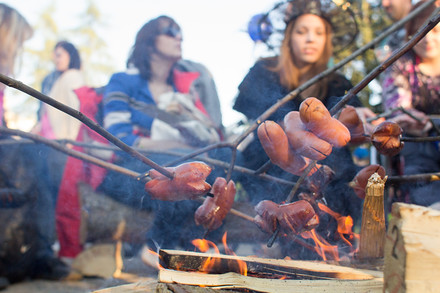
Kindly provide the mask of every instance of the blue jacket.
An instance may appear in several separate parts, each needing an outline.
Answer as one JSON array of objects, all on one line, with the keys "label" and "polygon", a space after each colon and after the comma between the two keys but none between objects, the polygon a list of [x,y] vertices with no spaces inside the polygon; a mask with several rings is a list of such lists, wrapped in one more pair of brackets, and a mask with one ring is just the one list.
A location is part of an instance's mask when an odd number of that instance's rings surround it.
[{"label": "blue jacket", "polygon": [[133,145],[138,137],[143,136],[148,136],[153,120],[153,118],[141,112],[138,107],[133,105],[134,101],[136,105],[149,104],[156,104],[149,89],[148,84],[139,74],[127,71],[113,74],[105,89],[104,98],[104,127],[111,133],[120,139],[125,143],[129,145]]}]

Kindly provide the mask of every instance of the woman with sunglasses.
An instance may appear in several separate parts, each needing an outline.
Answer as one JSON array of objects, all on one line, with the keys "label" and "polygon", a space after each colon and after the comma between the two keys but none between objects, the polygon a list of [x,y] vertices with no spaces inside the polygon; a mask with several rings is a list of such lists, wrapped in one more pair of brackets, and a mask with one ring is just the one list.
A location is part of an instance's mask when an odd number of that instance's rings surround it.
[{"label": "woman with sunglasses", "polygon": [[[146,23],[139,31],[127,62],[127,70],[113,75],[106,87],[104,95],[104,125],[107,130],[130,146],[155,151],[147,156],[161,165],[177,157],[157,154],[157,151],[176,150],[187,152],[206,145],[220,141],[222,125],[220,107],[215,85],[211,75],[203,65],[182,59],[182,33],[178,24],[169,16],[160,16]],[[171,248],[191,246],[190,240],[204,235],[202,229],[194,225],[194,211],[200,204],[193,201],[161,202],[145,198],[144,183],[127,177],[116,172],[109,172],[100,189],[117,200],[138,209],[155,210],[156,217],[152,229],[148,232],[149,247],[155,251],[154,245]],[[132,170],[144,173],[149,167],[119,151],[115,162]]]},{"label": "woman with sunglasses", "polygon": [[[252,67],[239,86],[239,92],[233,108],[246,116],[249,121],[253,121],[278,101],[313,77],[326,69],[332,56],[334,47],[339,49],[353,41],[357,30],[356,22],[351,14],[346,10],[341,9],[330,1],[304,0],[296,0],[276,5],[274,16],[280,16],[285,23],[284,36],[277,56],[261,59]],[[335,173],[334,178],[326,189],[322,191],[325,198],[330,208],[344,215],[350,214],[356,218],[360,215],[361,201],[347,185],[357,170],[348,148],[334,148],[332,154],[320,163],[330,166]],[[335,105],[352,85],[344,76],[338,73],[334,73],[309,87],[298,96],[277,110],[269,119],[281,123],[288,112],[297,111],[302,101],[309,97],[315,97],[322,101],[328,109]],[[255,203],[267,199],[280,203],[285,200],[289,192],[289,187],[284,188],[278,184],[273,184],[269,182],[253,181],[243,185]],[[242,152],[247,167],[256,170],[269,160],[257,138]],[[273,175],[295,181],[296,178],[276,167],[272,167],[269,173]],[[358,98],[354,98],[348,103],[354,106],[362,106]],[[270,19],[272,13],[269,12],[267,18]],[[370,110],[365,112],[373,114]]]}]

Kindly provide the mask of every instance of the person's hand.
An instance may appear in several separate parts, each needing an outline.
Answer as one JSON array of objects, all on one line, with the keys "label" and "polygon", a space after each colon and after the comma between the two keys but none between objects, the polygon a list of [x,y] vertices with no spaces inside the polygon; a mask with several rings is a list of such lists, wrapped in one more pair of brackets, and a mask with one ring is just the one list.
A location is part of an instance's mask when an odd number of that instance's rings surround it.
[{"label": "person's hand", "polygon": [[415,136],[426,136],[428,132],[432,127],[432,125],[429,120],[429,117],[424,113],[413,109],[408,110],[409,114],[405,113],[400,114],[388,120],[398,123],[401,128],[402,128],[404,132]]}]

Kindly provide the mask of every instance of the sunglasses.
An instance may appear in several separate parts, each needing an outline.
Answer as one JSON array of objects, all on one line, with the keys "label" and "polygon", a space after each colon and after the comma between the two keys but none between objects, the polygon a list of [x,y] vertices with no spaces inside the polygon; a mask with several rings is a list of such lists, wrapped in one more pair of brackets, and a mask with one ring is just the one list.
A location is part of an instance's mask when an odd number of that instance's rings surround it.
[{"label": "sunglasses", "polygon": [[181,37],[182,35],[182,33],[180,28],[175,26],[170,26],[168,27],[162,28],[160,32],[159,31],[159,35],[164,35],[175,38],[176,37],[180,35]]}]

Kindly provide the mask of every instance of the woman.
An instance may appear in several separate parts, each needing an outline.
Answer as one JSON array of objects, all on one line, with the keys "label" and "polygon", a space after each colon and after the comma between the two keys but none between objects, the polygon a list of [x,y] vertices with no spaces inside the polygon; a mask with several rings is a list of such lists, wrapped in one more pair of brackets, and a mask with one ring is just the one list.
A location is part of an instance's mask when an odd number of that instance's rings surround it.
[{"label": "woman", "polygon": [[[144,25],[137,34],[136,41],[127,63],[128,68],[126,72],[114,74],[106,88],[105,97],[105,114],[104,123],[111,133],[119,137],[127,144],[144,148],[186,148],[200,145],[195,136],[188,140],[176,129],[182,126],[179,121],[186,115],[195,122],[199,121],[206,125],[207,137],[199,137],[201,145],[216,142],[220,139],[215,133],[211,133],[211,129],[220,128],[219,123],[213,121],[201,101],[203,97],[197,92],[192,84],[201,75],[208,71],[202,65],[191,62],[194,68],[194,72],[187,72],[181,67],[187,67],[191,63],[187,61],[182,62],[182,53],[181,49],[182,35],[180,28],[172,19],[166,16],[161,16]],[[214,90],[214,95],[211,99],[219,101]],[[157,110],[164,115],[156,115]],[[184,104],[187,109],[183,112]],[[173,120],[171,116],[177,116]]]},{"label": "woman", "polygon": [[[346,20],[350,18],[350,14],[340,15],[346,13],[340,9],[337,15],[338,8],[327,1],[289,1],[284,13],[286,25],[284,36],[278,56],[262,59],[256,62],[239,86],[239,93],[235,102],[234,109],[244,114],[251,122],[279,100],[314,76],[326,69],[333,52],[332,36],[336,30],[342,29],[335,16]],[[335,172],[335,178],[324,192],[324,196],[330,208],[344,215],[349,214],[356,219],[360,214],[360,201],[346,184],[350,181],[356,172],[356,168],[353,162],[348,148],[334,149],[332,153],[323,163],[330,166]],[[301,102],[308,97],[315,97],[321,100],[325,105],[329,109],[339,101],[351,87],[351,83],[339,73],[334,73],[316,83],[304,91],[300,95],[277,110],[269,119],[280,123],[289,111],[297,111]],[[279,203],[285,200],[289,192],[289,188],[282,188],[277,184],[264,183],[256,181],[243,184],[253,201],[257,202],[264,199],[269,199]],[[243,152],[248,168],[257,169],[263,165],[269,159],[264,154],[259,140],[255,139]],[[275,167],[270,170],[273,175],[286,177],[291,180],[291,175]],[[355,106],[361,106],[360,101],[356,97],[349,102]]]},{"label": "woman", "polygon": [[[438,24],[407,53],[394,63],[385,73],[383,84],[383,103],[386,111],[401,106],[418,118],[417,120],[404,113],[399,113],[391,119],[400,124],[406,136],[417,136],[440,135],[429,121],[429,115],[440,115],[440,24]],[[438,144],[433,142],[419,143],[406,142],[401,154],[404,159],[404,175],[438,172],[440,168],[440,156]],[[410,201],[416,204],[428,206],[440,200],[437,190],[440,186],[438,182],[428,184],[415,184],[409,191]],[[436,8],[436,4],[432,4],[406,24],[406,40],[410,39],[430,16]],[[422,1],[413,6],[413,10],[426,1]]]},{"label": "woman", "polygon": [[[81,62],[78,50],[76,49],[74,45],[66,41],[60,41],[55,45],[53,59],[54,57],[55,70],[44,78],[42,85],[42,92],[47,95],[68,106],[79,111],[79,100],[73,90],[77,89],[85,85],[85,81],[83,75],[80,70],[81,68]],[[69,139],[74,140],[77,138],[78,132],[81,122],[73,118],[59,110],[49,106],[42,105],[40,111],[40,123],[38,127],[41,135],[51,139]]]},{"label": "woman", "polygon": [[[220,140],[221,118],[219,103],[214,83],[209,73],[203,65],[182,59],[182,33],[178,24],[169,16],[160,16],[146,23],[139,31],[127,62],[127,71],[114,74],[107,85],[104,96],[104,127],[128,145],[154,151],[167,150],[188,151]],[[202,237],[203,231],[193,225],[194,212],[198,204],[192,201],[184,201],[176,203],[152,201],[144,198],[144,184],[138,180],[130,179],[116,172],[110,172],[101,187],[104,192],[120,201],[137,208],[156,209],[156,219],[148,237],[150,247],[156,242],[160,247],[189,247],[191,239]],[[116,162],[127,168],[141,172],[145,172],[148,166],[123,154],[119,154]],[[176,158],[162,155],[149,155],[156,162],[160,164]]]}]

